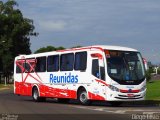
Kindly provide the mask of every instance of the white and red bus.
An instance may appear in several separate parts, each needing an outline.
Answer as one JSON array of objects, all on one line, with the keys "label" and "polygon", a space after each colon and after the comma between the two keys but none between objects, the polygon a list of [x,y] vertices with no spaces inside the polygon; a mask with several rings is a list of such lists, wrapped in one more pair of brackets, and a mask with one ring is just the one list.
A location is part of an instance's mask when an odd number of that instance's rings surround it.
[{"label": "white and red bus", "polygon": [[[125,47],[115,46],[108,46],[96,45],[98,46],[93,46],[78,48],[69,49],[50,52],[36,54],[26,55],[20,55],[15,58],[14,71],[14,93],[19,95],[32,96],[35,101],[42,101],[48,98],[57,98],[61,102],[66,102],[72,99],[78,99],[80,103],[84,104],[88,104],[92,101],[96,100],[103,101],[110,101],[113,105],[121,102],[122,101],[127,101],[144,100],[146,92],[146,84],[144,64],[140,52],[134,49]],[[114,102],[118,100],[120,102]]]}]

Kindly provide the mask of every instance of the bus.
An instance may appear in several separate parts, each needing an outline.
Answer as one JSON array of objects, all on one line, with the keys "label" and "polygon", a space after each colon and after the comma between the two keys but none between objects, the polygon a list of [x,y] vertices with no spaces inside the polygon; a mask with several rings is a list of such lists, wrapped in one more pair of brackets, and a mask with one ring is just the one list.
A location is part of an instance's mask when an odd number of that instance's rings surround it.
[{"label": "bus", "polygon": [[67,102],[71,99],[77,99],[81,104],[85,105],[89,104],[93,101],[107,101],[114,105],[118,105],[122,102],[127,101],[136,101],[145,99],[146,90],[146,86],[145,69],[143,59],[140,53],[136,50],[131,48],[118,46],[96,45],[92,46],[77,48],[68,49],[42,53],[27,55],[20,55],[15,58],[14,67],[14,93],[18,95],[32,96],[34,101],[44,101],[48,98],[56,98],[60,102]]}]

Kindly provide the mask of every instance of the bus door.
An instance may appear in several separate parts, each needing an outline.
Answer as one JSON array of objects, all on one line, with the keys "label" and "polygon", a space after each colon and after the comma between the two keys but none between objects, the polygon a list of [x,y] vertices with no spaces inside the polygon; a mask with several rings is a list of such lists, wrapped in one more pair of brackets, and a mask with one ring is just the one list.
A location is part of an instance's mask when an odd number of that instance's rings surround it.
[{"label": "bus door", "polygon": [[100,93],[106,94],[105,93],[106,89],[105,74],[105,70],[104,61],[101,54],[98,53],[90,55],[93,57],[92,62],[92,76],[93,74],[96,78],[95,81],[98,82],[98,85],[95,85],[93,89],[93,93],[99,94]]}]

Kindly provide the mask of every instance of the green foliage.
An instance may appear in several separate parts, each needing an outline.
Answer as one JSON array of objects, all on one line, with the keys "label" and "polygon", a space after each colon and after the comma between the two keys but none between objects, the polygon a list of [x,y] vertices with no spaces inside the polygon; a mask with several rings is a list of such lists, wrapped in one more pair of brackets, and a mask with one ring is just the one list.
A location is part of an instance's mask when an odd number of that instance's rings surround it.
[{"label": "green foliage", "polygon": [[149,81],[151,80],[151,69],[149,69],[147,70],[145,76],[146,74],[146,80]]},{"label": "green foliage", "polygon": [[79,48],[83,46],[78,45],[71,48]]},{"label": "green foliage", "polygon": [[56,48],[57,47],[50,46],[46,46],[48,47],[43,47],[35,51],[34,53],[40,53],[53,51],[60,50],[64,50],[65,48],[61,46]]},{"label": "green foliage", "polygon": [[155,72],[153,66],[151,67],[149,67],[149,71],[150,73],[154,73]]},{"label": "green foliage", "polygon": [[38,34],[34,32],[34,30],[33,21],[27,18],[24,18],[22,13],[21,12],[17,7],[18,5],[16,1],[12,0],[7,0],[9,1],[5,2],[0,1],[0,58],[3,64],[3,72],[7,74],[8,73],[12,71],[13,71],[13,64],[15,56],[19,55],[20,54],[29,54],[31,53],[30,46],[30,36],[35,36]]},{"label": "green foliage", "polygon": [[[57,47],[51,46],[46,46],[48,47],[44,47],[40,48],[33,53],[40,53],[54,51],[67,49],[62,46]],[[83,46],[73,46],[75,47],[70,47],[73,48],[78,48]]]},{"label": "green foliage", "polygon": [[[62,50],[67,49],[62,46],[57,47],[51,46],[46,46],[48,47],[44,47],[40,48],[33,53],[40,53],[54,51],[58,50]],[[83,46],[73,46],[75,47],[70,47],[73,48],[78,48]]]},{"label": "green foliage", "polygon": [[159,66],[157,73],[160,74],[160,68]]},{"label": "green foliage", "polygon": [[55,49],[57,50],[62,50],[67,49],[61,46],[60,46]]}]

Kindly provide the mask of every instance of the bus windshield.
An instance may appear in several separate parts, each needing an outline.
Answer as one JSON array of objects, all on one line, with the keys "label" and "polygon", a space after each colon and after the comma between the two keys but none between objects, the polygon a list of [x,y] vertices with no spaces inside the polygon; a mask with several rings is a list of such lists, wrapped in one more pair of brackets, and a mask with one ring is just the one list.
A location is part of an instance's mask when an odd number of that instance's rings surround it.
[{"label": "bus windshield", "polygon": [[118,81],[133,81],[144,80],[145,76],[145,72],[142,58],[139,52],[122,51],[110,50],[105,50],[108,52],[105,52],[106,56],[107,64],[107,70],[108,74],[113,80]]}]

